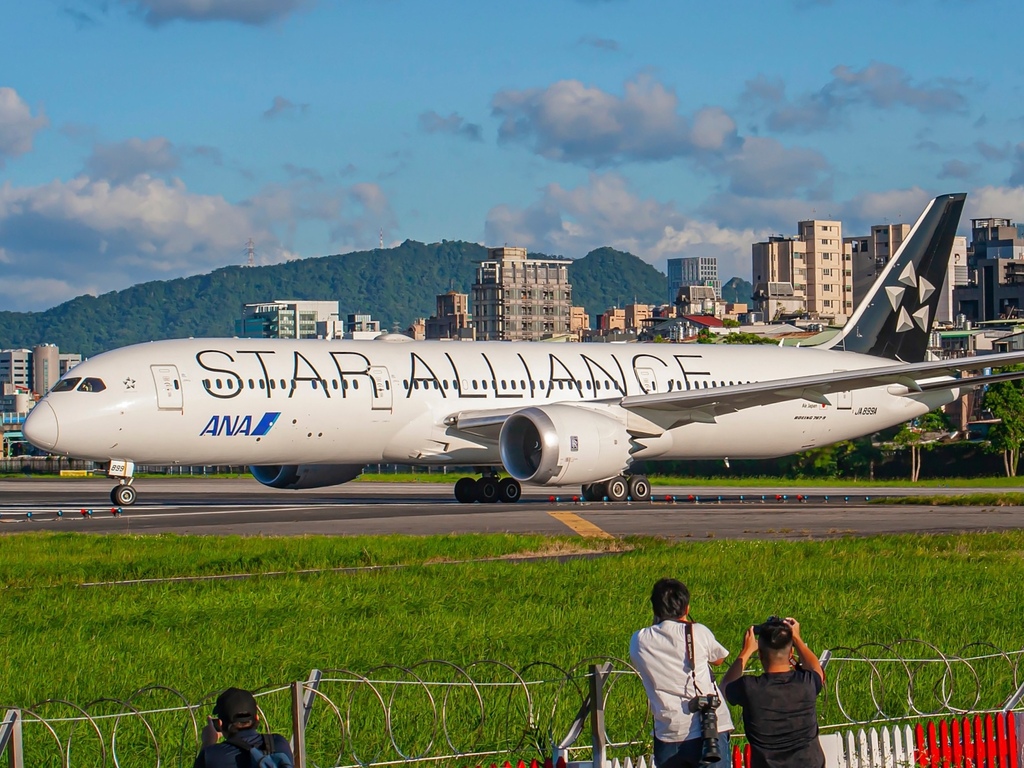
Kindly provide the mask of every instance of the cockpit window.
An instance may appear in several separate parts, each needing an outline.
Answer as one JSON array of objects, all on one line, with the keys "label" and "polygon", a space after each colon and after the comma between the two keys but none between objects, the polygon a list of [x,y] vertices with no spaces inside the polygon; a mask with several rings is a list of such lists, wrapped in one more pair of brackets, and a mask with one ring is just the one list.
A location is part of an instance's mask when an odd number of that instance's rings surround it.
[{"label": "cockpit window", "polygon": [[73,390],[81,380],[80,378],[76,377],[61,380],[52,388],[51,392],[64,392]]},{"label": "cockpit window", "polygon": [[83,392],[99,392],[105,390],[106,387],[102,380],[95,378],[85,378],[78,388],[78,391]]}]

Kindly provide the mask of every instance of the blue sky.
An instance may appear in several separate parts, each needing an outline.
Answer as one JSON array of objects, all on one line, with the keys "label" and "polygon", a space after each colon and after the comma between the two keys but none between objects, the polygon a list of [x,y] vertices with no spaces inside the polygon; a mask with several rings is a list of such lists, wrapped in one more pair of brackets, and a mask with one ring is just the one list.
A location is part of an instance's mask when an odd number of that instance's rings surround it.
[{"label": "blue sky", "polygon": [[100,294],[146,280],[166,279],[244,262],[247,238],[255,239],[259,264],[357,250],[406,240],[461,239],[579,257],[602,244],[628,250],[664,271],[666,257],[718,255],[722,277],[750,277],[750,244],[770,233],[793,233],[800,218],[842,218],[846,234],[859,234],[875,223],[914,220],[928,197],[948,191],[969,191],[966,215],[1024,219],[1024,104],[1018,28],[1024,17],[1019,0],[722,0],[717,3],[651,0],[519,0],[505,3],[407,0],[34,0],[3,5],[0,67],[0,309],[41,310],[83,293]]}]

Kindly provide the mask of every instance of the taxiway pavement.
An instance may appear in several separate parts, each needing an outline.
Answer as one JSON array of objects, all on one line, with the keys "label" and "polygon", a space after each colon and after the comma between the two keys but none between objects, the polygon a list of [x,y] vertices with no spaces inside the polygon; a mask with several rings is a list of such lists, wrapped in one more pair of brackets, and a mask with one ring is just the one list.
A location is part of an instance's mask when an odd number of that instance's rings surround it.
[{"label": "taxiway pavement", "polygon": [[909,532],[995,531],[1024,528],[1024,507],[952,507],[870,503],[871,498],[939,493],[958,494],[994,489],[876,488],[754,488],[686,488],[655,486],[654,501],[639,503],[572,502],[573,491],[526,489],[519,504],[460,504],[453,500],[451,484],[353,483],[332,488],[303,491],[284,491],[266,488],[251,480],[174,479],[136,480],[140,501],[116,514],[108,499],[111,482],[104,479],[0,480],[0,534],[36,531],[154,534],[326,535],[432,534],[503,532],[595,536],[655,535],[670,538],[794,539]]}]

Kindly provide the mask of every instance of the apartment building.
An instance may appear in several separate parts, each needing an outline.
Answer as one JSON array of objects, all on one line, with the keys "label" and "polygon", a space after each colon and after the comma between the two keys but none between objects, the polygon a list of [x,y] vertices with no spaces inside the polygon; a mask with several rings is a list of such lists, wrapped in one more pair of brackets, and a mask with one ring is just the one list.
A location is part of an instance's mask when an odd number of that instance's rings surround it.
[{"label": "apartment building", "polygon": [[339,306],[337,301],[293,301],[273,300],[275,301],[247,304],[243,305],[241,318],[235,322],[235,335],[242,338],[282,338],[295,339],[318,338],[317,324],[339,319]]},{"label": "apartment building", "polygon": [[716,300],[721,298],[721,281],[719,277],[717,257],[683,257],[667,259],[668,297],[668,303],[674,304],[677,300],[681,288],[687,286],[709,286],[714,288]]},{"label": "apartment building", "polygon": [[835,220],[815,220],[799,221],[798,230],[800,239],[805,243],[806,311],[810,316],[825,319],[838,325],[844,324],[853,310],[853,292],[852,247],[844,243],[842,235],[842,222]]},{"label": "apartment building", "polygon": [[436,296],[436,314],[425,321],[424,337],[429,340],[434,339],[452,339],[471,340],[475,338],[471,315],[468,308],[469,304],[468,294],[449,291]]},{"label": "apartment building", "polygon": [[568,276],[568,261],[551,259],[530,259],[525,248],[499,247],[488,249],[488,259],[480,263],[477,269],[476,281],[472,287],[474,322],[477,338],[483,340],[537,340],[569,333],[572,302],[572,291]]}]

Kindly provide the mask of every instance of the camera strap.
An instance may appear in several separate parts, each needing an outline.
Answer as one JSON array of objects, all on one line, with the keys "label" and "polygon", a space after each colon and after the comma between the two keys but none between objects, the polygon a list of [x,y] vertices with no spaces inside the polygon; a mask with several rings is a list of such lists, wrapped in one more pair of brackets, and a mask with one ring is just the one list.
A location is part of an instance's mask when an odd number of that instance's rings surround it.
[{"label": "camera strap", "polygon": [[697,661],[694,649],[693,630],[692,622],[683,622],[686,641],[687,653],[689,657],[691,665],[691,676],[694,687],[699,696],[705,695],[697,683],[696,672],[696,667]]}]

